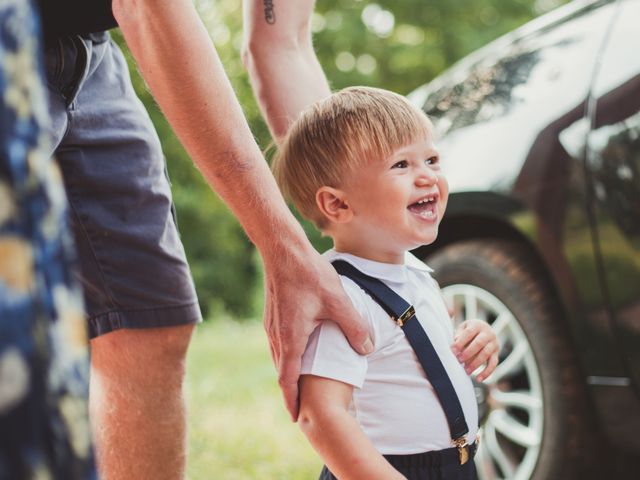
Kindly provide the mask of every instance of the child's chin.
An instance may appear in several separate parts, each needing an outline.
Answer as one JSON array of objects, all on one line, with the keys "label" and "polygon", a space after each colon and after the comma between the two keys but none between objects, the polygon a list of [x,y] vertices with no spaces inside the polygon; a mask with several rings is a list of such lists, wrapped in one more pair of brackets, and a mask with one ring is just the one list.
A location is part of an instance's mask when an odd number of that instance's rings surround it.
[{"label": "child's chin", "polygon": [[436,234],[427,236],[424,236],[411,247],[407,250],[412,250],[420,247],[429,245],[435,242],[437,238],[437,232]]},{"label": "child's chin", "polygon": [[422,245],[424,246],[429,245],[433,243],[437,240],[437,235],[438,234],[434,235],[425,241],[424,242]]}]

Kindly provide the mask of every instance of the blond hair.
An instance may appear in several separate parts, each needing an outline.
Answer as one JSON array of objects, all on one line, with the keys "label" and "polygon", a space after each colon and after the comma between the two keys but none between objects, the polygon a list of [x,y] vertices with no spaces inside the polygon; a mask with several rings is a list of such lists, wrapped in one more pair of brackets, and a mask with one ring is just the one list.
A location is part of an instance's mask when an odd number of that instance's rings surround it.
[{"label": "blond hair", "polygon": [[339,188],[356,168],[374,160],[381,160],[390,156],[396,149],[429,136],[431,131],[430,123],[425,114],[401,96],[390,91],[368,87],[350,87],[335,93],[305,110],[291,127],[272,162],[272,169],[277,182],[285,197],[294,204],[300,213],[322,230],[327,220],[316,205],[316,193],[321,186]]}]

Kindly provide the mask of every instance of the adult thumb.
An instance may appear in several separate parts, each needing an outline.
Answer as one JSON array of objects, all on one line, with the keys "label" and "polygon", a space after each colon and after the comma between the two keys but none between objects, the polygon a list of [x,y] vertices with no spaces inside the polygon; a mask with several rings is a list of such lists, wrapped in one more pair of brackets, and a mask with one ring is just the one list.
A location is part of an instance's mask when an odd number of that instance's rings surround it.
[{"label": "adult thumb", "polygon": [[354,350],[361,354],[368,354],[372,352],[374,347],[367,322],[362,317],[355,309],[348,298],[343,298],[339,305],[334,310],[330,318],[339,326],[348,340]]}]

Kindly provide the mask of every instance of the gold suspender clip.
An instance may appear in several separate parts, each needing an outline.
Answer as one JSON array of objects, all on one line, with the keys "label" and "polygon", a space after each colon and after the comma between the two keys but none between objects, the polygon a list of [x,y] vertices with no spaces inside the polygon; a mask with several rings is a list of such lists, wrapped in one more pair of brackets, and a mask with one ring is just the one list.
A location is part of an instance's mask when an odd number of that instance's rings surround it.
[{"label": "gold suspender clip", "polygon": [[415,315],[415,310],[413,306],[412,305],[407,308],[407,310],[398,318],[393,318],[393,319],[397,324],[397,325],[401,327],[409,320]]},{"label": "gold suspender clip", "polygon": [[453,440],[454,443],[458,450],[459,454],[459,460],[461,465],[464,465],[469,459],[469,450],[466,438],[463,436],[457,439]]}]

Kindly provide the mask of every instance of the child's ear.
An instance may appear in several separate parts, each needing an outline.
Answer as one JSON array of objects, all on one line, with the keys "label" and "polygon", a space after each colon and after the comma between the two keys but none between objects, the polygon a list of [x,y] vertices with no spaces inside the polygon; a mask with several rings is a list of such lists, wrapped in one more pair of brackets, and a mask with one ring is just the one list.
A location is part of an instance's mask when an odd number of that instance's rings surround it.
[{"label": "child's ear", "polygon": [[326,186],[324,186],[319,188],[316,194],[316,202],[319,209],[328,220],[334,223],[344,223],[350,220],[353,216],[353,212],[347,201],[346,194],[341,190]]}]

